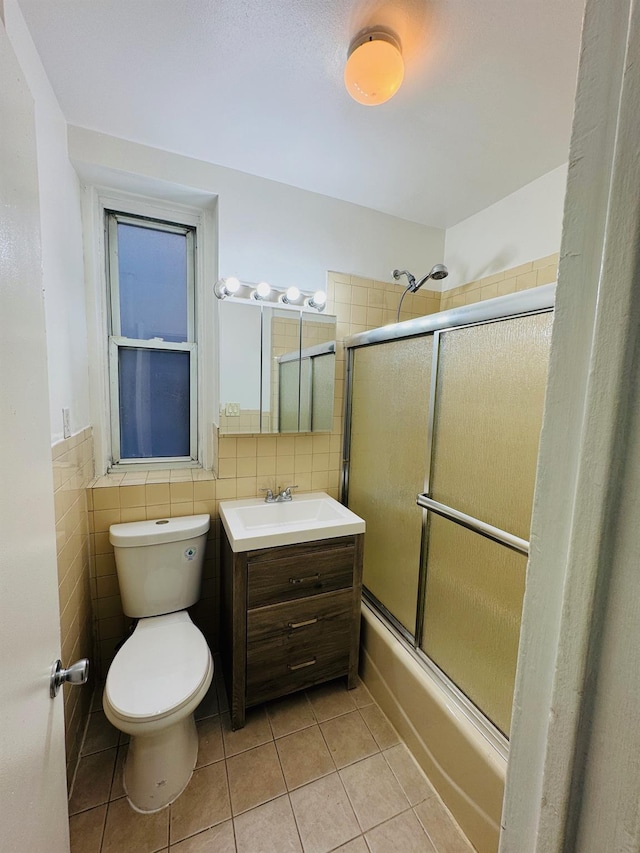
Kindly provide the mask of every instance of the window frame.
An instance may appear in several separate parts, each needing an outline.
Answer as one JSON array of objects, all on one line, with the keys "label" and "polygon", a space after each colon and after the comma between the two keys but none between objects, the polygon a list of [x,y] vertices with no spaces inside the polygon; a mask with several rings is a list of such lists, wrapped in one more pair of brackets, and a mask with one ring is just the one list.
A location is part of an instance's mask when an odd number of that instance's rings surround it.
[{"label": "window frame", "polygon": [[[107,270],[108,344],[109,404],[111,443],[111,470],[144,465],[158,466],[170,463],[172,467],[186,463],[198,463],[198,349],[196,321],[196,268],[197,236],[195,226],[104,208]],[[117,233],[119,223],[186,236],[187,276],[187,342],[171,342],[152,339],[135,339],[121,335],[120,298]],[[119,353],[120,348],[189,352],[189,456],[121,458],[120,410]]]},{"label": "window frame", "polygon": [[[127,175],[126,180],[116,170],[101,170],[97,173],[92,169],[81,171],[81,202],[85,257],[87,316],[86,330],[88,355],[90,419],[93,434],[95,477],[117,472],[132,480],[145,471],[162,472],[171,469],[211,469],[215,458],[214,427],[219,395],[216,347],[216,301],[210,283],[218,278],[218,195],[211,192],[194,191],[174,183]],[[108,349],[109,308],[108,301],[105,210],[117,210],[125,214],[179,223],[196,229],[195,320],[199,352],[198,363],[198,460],[190,462],[121,463],[114,468],[111,449]],[[84,330],[75,330],[84,336]]]}]

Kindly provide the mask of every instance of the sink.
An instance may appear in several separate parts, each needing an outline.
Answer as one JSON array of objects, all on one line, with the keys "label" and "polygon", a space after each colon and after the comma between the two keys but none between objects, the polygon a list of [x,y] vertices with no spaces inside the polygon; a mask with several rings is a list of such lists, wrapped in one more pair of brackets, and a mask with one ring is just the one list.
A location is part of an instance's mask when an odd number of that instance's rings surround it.
[{"label": "sink", "polygon": [[295,495],[290,502],[267,503],[259,498],[222,501],[220,505],[220,516],[233,551],[238,552],[365,533],[365,521],[327,494],[322,492]]}]

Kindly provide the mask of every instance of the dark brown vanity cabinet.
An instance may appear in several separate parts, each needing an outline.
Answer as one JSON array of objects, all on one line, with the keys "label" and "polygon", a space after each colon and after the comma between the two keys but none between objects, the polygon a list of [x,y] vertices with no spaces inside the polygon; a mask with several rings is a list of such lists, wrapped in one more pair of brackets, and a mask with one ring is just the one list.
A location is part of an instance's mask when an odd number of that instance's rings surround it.
[{"label": "dark brown vanity cabinet", "polygon": [[354,686],[357,676],[360,622],[363,534],[245,552],[233,553],[223,528],[221,585],[222,589],[221,615],[223,668],[230,705],[232,728],[244,727],[245,708],[347,674],[349,688]]}]

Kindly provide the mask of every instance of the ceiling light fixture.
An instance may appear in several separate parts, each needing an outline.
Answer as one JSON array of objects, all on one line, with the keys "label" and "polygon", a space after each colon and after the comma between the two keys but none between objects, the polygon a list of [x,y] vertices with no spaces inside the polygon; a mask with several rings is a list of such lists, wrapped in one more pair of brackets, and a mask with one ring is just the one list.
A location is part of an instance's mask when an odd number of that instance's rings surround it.
[{"label": "ceiling light fixture", "polygon": [[398,90],[403,80],[404,68],[400,43],[397,38],[390,33],[379,30],[370,30],[355,37],[350,46],[344,76],[346,88],[352,98],[363,105],[379,105],[390,99]]}]

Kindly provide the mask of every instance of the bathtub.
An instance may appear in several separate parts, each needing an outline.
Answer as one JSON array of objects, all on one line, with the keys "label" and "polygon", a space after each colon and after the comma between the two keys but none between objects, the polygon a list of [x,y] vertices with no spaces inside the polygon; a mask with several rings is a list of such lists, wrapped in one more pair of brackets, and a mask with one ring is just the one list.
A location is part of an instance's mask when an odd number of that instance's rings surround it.
[{"label": "bathtub", "polygon": [[360,673],[363,681],[398,732],[475,848],[482,853],[495,853],[498,849],[500,821],[507,763],[505,755],[484,737],[469,716],[403,645],[368,605],[363,602],[362,615]]}]

